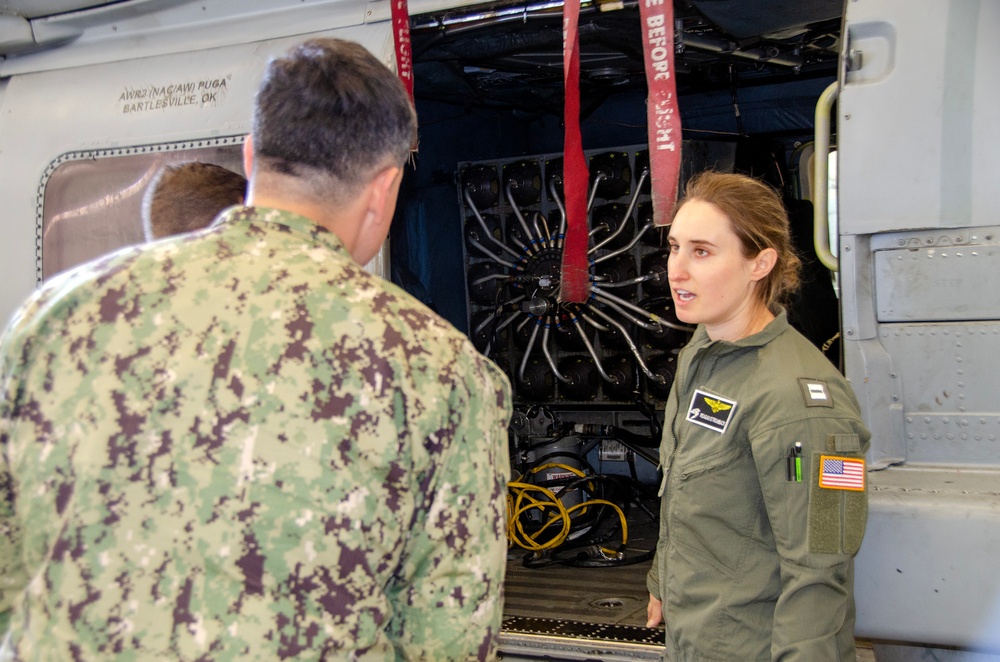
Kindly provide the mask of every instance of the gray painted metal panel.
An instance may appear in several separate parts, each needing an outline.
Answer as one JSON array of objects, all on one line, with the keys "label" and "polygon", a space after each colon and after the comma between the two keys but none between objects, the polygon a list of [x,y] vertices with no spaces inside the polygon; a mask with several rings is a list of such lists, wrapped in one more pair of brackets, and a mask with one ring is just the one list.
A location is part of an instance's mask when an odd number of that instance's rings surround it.
[{"label": "gray painted metal panel", "polygon": [[873,644],[872,652],[875,656],[872,661],[883,662],[923,662],[929,660],[935,662],[1000,662],[1000,655],[951,649],[933,649],[928,647],[917,645],[883,644]]},{"label": "gray painted metal panel", "polygon": [[[65,154],[91,151],[96,158],[151,146],[245,134],[249,131],[251,103],[268,57],[308,38],[306,34],[294,34],[278,39],[253,42],[259,35],[247,33],[243,44],[207,50],[176,51],[184,46],[160,35],[155,41],[170,52],[161,56],[16,75],[0,82],[4,131],[0,131],[0,195],[5,205],[3,237],[11,248],[0,262],[0,325],[4,325],[15,308],[36,287],[36,222],[40,221],[43,196],[41,188],[53,163]],[[324,22],[315,21],[313,36],[342,36],[358,42],[389,63],[394,58],[389,21],[325,30],[325,25],[342,25],[349,18],[331,15]],[[160,103],[172,95],[159,93],[175,84],[188,85],[225,78],[227,91],[212,98],[197,95],[197,103],[165,107],[149,101],[154,93]],[[69,46],[52,54],[63,64],[72,61],[75,51]],[[132,99],[136,93],[147,93],[147,98]]]},{"label": "gray painted metal panel", "polygon": [[1000,150],[999,88],[993,63],[1000,60],[1000,2],[989,0],[916,0],[902,4],[893,0],[846,2],[844,54],[862,65],[843,72],[837,111],[839,236],[845,367],[873,435],[869,471],[870,513],[866,536],[856,562],[857,636],[930,645],[904,659],[978,660],[972,649],[1000,653],[1000,439],[1000,303],[994,284],[1000,260],[996,222],[1000,215]]},{"label": "gray painted metal panel", "polygon": [[975,226],[995,223],[1000,207],[1000,187],[996,187],[996,174],[1000,169],[1000,117],[1000,90],[994,63],[1000,61],[1000,40],[995,37],[1000,20],[1000,3],[990,0],[869,0],[844,4],[847,19],[842,51],[863,64],[844,75],[838,103],[839,223],[843,234],[863,234],[917,228]]},{"label": "gray painted metal panel", "polygon": [[880,322],[969,320],[1000,320],[1000,288],[992,287],[990,282],[1000,271],[1000,244],[993,243],[984,245],[972,245],[915,249],[906,248],[875,252],[875,268],[877,316]]},{"label": "gray painted metal panel", "polygon": [[[31,21],[30,28],[34,41],[44,49],[0,58],[0,75],[5,76],[88,65],[259,42],[294,35],[304,35],[366,23],[390,21],[391,3],[383,0],[227,0],[134,0],[128,2],[78,2],[95,8],[61,14],[58,0],[44,0],[55,10]],[[409,7],[410,16],[467,5],[469,0],[410,0]],[[29,0],[34,7],[39,0]]]},{"label": "gray painted metal panel", "polygon": [[902,641],[923,642],[1000,652],[1000,473],[990,470],[894,468],[869,473],[870,511],[867,532],[856,562],[857,636]]},{"label": "gray painted metal panel", "polygon": [[996,349],[1000,339],[1000,322],[970,322],[969,323],[885,325],[880,329],[881,344],[890,355],[901,358],[894,365],[890,374],[903,405],[906,458],[907,463],[933,463],[949,465],[975,465],[1000,467],[1000,413],[997,398],[1000,387],[1000,353]]},{"label": "gray painted metal panel", "polygon": [[895,378],[894,364],[899,360],[888,352],[878,336],[878,325],[875,314],[872,238],[865,236],[842,236],[840,240],[841,252],[840,263],[842,322],[845,373],[857,395],[864,419],[872,434],[869,461],[871,467],[881,468],[905,460],[905,446],[902,433],[903,427],[902,395],[899,380]]}]

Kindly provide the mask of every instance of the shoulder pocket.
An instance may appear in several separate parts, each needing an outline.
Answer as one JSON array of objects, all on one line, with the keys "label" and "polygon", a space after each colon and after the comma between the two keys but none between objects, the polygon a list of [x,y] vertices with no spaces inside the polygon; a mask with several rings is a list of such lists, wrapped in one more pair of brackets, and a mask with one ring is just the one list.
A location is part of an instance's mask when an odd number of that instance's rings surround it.
[{"label": "shoulder pocket", "polygon": [[835,455],[864,461],[858,436],[853,434],[835,434],[828,437],[828,447],[836,450],[829,453],[813,453],[810,462],[809,510],[808,523],[809,548],[812,553],[856,554],[860,548],[867,522],[868,507],[867,490],[867,474],[863,476],[864,490],[822,487],[820,478],[823,468],[821,458]]}]

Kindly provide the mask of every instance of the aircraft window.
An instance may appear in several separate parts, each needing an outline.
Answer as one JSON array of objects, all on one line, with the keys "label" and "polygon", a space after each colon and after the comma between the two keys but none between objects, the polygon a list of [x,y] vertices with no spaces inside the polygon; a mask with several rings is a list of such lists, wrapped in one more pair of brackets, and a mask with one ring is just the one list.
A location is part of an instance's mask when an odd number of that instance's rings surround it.
[{"label": "aircraft window", "polygon": [[827,213],[829,233],[829,244],[831,253],[835,256],[839,256],[839,245],[838,234],[839,230],[838,211],[837,151],[835,149],[831,149],[828,156],[828,178]]},{"label": "aircraft window", "polygon": [[[828,157],[827,200],[827,214],[830,252],[839,259],[839,230],[837,150],[831,147]],[[839,270],[832,273],[833,285],[836,296],[840,299],[840,275]]]},{"label": "aircraft window", "polygon": [[40,255],[36,256],[38,282],[64,270],[128,245],[144,241],[141,223],[141,202],[147,186],[160,167],[169,163],[192,160],[215,163],[242,173],[242,136],[215,139],[74,153],[65,155],[54,161],[41,185],[42,204],[38,226]]}]

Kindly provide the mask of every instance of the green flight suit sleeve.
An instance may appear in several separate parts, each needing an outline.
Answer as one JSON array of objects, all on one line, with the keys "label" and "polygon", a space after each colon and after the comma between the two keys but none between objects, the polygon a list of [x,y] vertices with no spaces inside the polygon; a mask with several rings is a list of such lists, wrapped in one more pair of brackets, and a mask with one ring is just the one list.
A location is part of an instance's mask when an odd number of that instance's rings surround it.
[{"label": "green flight suit sleeve", "polygon": [[658,549],[653,558],[652,564],[646,576],[646,584],[648,592],[654,597],[659,600],[663,600],[660,594],[659,579],[659,551]]},{"label": "green flight suit sleeve", "polygon": [[422,442],[432,455],[439,446],[440,454],[426,471],[419,471],[419,458],[415,492],[419,501],[397,582],[386,591],[394,610],[388,629],[404,659],[435,661],[484,660],[495,658],[502,613],[502,587],[506,566],[506,496],[510,470],[506,431],[511,412],[510,387],[506,377],[484,359],[477,358],[470,377],[453,388],[445,426]]},{"label": "green flight suit sleeve", "polygon": [[[868,433],[854,419],[831,416],[807,418],[769,431],[751,440],[755,464],[780,563],[781,593],[775,608],[771,648],[772,659],[788,662],[836,662],[854,656],[842,649],[846,640],[853,647],[854,608],[853,597],[853,558],[865,526],[866,508],[850,507],[860,498],[866,504],[866,494],[818,487],[819,457],[825,453],[834,454],[832,438],[854,440],[854,452],[841,449],[835,454],[861,457]],[[786,460],[794,442],[802,443],[802,481],[789,480]]]},{"label": "green flight suit sleeve", "polygon": [[[659,572],[660,565],[659,560],[663,553],[664,539],[662,535],[664,524],[661,512],[660,527],[660,533],[657,540],[657,546],[651,566],[647,574],[646,581],[647,589],[651,596],[662,601],[663,596],[661,594]],[[666,474],[669,456],[668,446],[673,447],[674,441],[669,426],[664,426],[664,428],[659,447],[659,456],[660,460],[658,468],[661,478],[659,495],[662,503],[662,495],[667,478]],[[673,415],[676,411],[676,406],[672,401],[668,405],[668,410],[665,414],[665,420],[672,420]],[[672,399],[675,394],[671,393]]]}]

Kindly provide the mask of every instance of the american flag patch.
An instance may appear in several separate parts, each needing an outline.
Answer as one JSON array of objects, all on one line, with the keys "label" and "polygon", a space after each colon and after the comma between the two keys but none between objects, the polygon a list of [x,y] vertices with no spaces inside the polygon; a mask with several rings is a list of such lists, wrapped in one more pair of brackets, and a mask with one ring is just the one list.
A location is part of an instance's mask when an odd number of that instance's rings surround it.
[{"label": "american flag patch", "polygon": [[830,456],[820,456],[820,463],[819,486],[823,488],[863,491],[865,478],[865,462],[863,458],[853,458]]}]

